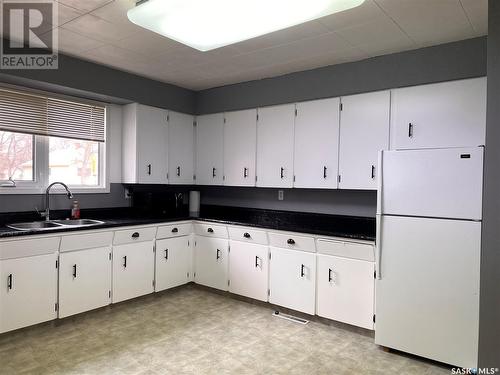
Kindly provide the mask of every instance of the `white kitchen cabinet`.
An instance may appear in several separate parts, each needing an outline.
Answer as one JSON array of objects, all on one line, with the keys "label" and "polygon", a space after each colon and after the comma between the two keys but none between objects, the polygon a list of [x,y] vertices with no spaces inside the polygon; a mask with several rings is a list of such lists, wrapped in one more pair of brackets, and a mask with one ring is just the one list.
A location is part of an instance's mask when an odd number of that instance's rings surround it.
[{"label": "white kitchen cabinet", "polygon": [[195,268],[195,283],[221,290],[228,291],[228,254],[228,240],[201,236],[195,236],[195,249],[194,254],[195,258],[194,262]]},{"label": "white kitchen cabinet", "polygon": [[224,140],[224,185],[229,186],[255,186],[256,166],[257,109],[238,111],[225,113]]},{"label": "white kitchen cabinet", "polygon": [[485,144],[486,112],[486,77],[470,79],[396,89],[392,91],[391,142],[391,149],[403,149],[436,148],[477,146]]},{"label": "white kitchen cabinet", "polygon": [[340,116],[339,184],[339,188],[344,189],[377,190],[377,176],[379,168],[377,164],[379,151],[389,149],[390,108],[390,91],[378,92],[342,97],[342,110]]},{"label": "white kitchen cabinet", "polygon": [[168,172],[168,154],[167,150],[168,142],[168,124],[167,120],[168,114],[167,110],[146,106],[135,103],[124,106],[124,121],[122,138],[123,142],[122,163],[122,174],[124,183],[165,184],[168,182],[167,176]]},{"label": "white kitchen cabinet", "polygon": [[268,301],[269,264],[269,246],[236,241],[230,241],[229,284],[229,291],[236,294],[263,301]]},{"label": "white kitchen cabinet", "polygon": [[224,113],[199,116],[196,119],[196,174],[196,184],[201,185],[223,185],[224,167],[223,169],[224,157]]},{"label": "white kitchen cabinet", "polygon": [[168,156],[169,184],[194,184],[194,157],[195,153],[194,146],[194,116],[170,111],[168,116],[169,132]]},{"label": "white kitchen cabinet", "polygon": [[375,282],[374,275],[374,262],[317,254],[317,264],[318,277],[317,282],[317,307],[316,312],[319,316],[368,329],[373,329],[374,301],[374,286]]},{"label": "white kitchen cabinet", "polygon": [[337,188],[339,131],[339,114],[340,98],[328,99],[297,103],[297,116],[295,122],[294,170],[294,187],[301,188]]},{"label": "white kitchen cabinet", "polygon": [[269,285],[270,289],[269,302],[281,306],[309,314],[313,315],[315,311],[316,271],[316,254],[300,251],[271,247],[270,274],[270,281]]},{"label": "white kitchen cabinet", "polygon": [[112,302],[115,303],[154,292],[154,266],[155,260],[152,241],[143,241],[145,242],[128,243],[120,245],[113,246],[113,279]]},{"label": "white kitchen cabinet", "polygon": [[190,236],[179,237],[166,239],[156,241],[156,270],[155,291],[159,291],[164,290],[185,284],[190,280],[191,265],[190,264],[191,258]]},{"label": "white kitchen cabinet", "polygon": [[278,187],[289,188],[293,187],[294,153],[294,135],[295,113],[295,104],[287,104],[278,106],[262,108],[258,108],[257,139],[257,187]]},{"label": "white kitchen cabinet", "polygon": [[55,319],[56,315],[57,291],[57,253],[48,254],[21,258],[0,260],[0,333],[9,331]]},{"label": "white kitchen cabinet", "polygon": [[61,253],[60,257],[59,274],[59,318],[65,317],[94,309],[108,305],[111,301],[111,272],[112,268],[111,255],[111,247],[97,248]]}]

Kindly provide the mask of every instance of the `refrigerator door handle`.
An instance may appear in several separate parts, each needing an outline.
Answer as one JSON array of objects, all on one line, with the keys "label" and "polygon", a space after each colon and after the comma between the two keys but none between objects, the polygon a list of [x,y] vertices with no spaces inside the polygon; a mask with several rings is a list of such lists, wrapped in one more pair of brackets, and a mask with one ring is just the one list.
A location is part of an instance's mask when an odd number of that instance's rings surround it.
[{"label": "refrigerator door handle", "polygon": [[377,281],[382,279],[381,265],[382,249],[382,215],[378,214],[376,216],[376,232],[375,255],[375,271]]}]

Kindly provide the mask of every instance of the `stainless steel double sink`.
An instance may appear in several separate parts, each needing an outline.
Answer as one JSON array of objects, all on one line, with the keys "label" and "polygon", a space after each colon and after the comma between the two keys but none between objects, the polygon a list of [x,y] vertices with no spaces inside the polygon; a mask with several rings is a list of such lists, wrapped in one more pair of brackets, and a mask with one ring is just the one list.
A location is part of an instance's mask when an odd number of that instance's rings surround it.
[{"label": "stainless steel double sink", "polygon": [[104,224],[104,222],[99,220],[87,219],[79,219],[75,220],[60,220],[40,221],[17,223],[7,225],[7,227],[15,230],[26,231],[44,231],[65,228],[73,228],[93,226]]}]

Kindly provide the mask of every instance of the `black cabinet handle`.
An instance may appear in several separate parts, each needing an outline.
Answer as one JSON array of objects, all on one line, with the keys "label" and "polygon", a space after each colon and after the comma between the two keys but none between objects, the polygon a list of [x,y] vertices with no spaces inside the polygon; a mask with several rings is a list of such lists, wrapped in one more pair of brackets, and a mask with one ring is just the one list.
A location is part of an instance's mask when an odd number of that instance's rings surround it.
[{"label": "black cabinet handle", "polygon": [[221,257],[220,253],[221,255],[221,253],[220,249],[217,249],[216,256],[216,260],[219,260]]},{"label": "black cabinet handle", "polygon": [[324,166],[323,171],[323,178],[326,179],[327,177],[327,168],[328,167]]},{"label": "black cabinet handle", "polygon": [[371,167],[371,178],[374,179],[375,177],[375,167],[373,164]]},{"label": "black cabinet handle", "polygon": [[168,249],[163,250],[165,251],[165,257],[164,257],[167,261],[168,259]]},{"label": "black cabinet handle", "polygon": [[171,232],[174,233],[178,233],[178,228],[173,228]]},{"label": "black cabinet handle", "polygon": [[181,167],[179,166],[177,168],[177,172],[176,174],[179,178],[181,174]]},{"label": "black cabinet handle", "polygon": [[216,169],[214,166],[212,169],[212,177],[215,178],[216,176]]},{"label": "black cabinet handle", "polygon": [[251,238],[251,236],[247,231],[246,234],[245,232],[243,236],[248,239],[249,238]]},{"label": "black cabinet handle", "polygon": [[207,231],[209,233],[214,233],[214,230],[212,228],[208,228]]},{"label": "black cabinet handle", "polygon": [[75,263],[73,266],[73,278],[76,278],[77,276],[77,266]]},{"label": "black cabinet handle", "polygon": [[305,275],[305,267],[302,263],[301,268],[301,277],[303,278]]},{"label": "black cabinet handle", "polygon": [[9,290],[12,290],[13,286],[13,276],[14,275],[10,274],[7,279],[7,286]]},{"label": "black cabinet handle", "polygon": [[287,240],[287,244],[292,245],[296,244],[295,243],[295,241],[294,240],[290,238],[290,239]]},{"label": "black cabinet handle", "polygon": [[150,163],[147,168],[148,170],[148,175],[151,175],[152,173],[152,166]]},{"label": "black cabinet handle", "polygon": [[282,166],[280,169],[280,176],[282,180],[284,177],[284,169]]},{"label": "black cabinet handle", "polygon": [[245,167],[244,170],[244,178],[247,178],[248,176],[248,168]]},{"label": "black cabinet handle", "polygon": [[408,137],[411,138],[413,137],[413,131],[414,125],[411,123],[409,123],[408,128]]},{"label": "black cabinet handle", "polygon": [[140,236],[139,232],[134,232],[131,237],[135,239],[140,237]]},{"label": "black cabinet handle", "polygon": [[258,268],[259,266],[259,261],[261,259],[257,256],[255,256],[255,268]]},{"label": "black cabinet handle", "polygon": [[124,260],[123,267],[126,268],[127,266],[127,256],[124,256],[123,259]]},{"label": "black cabinet handle", "polygon": [[332,275],[332,271],[333,273],[332,269],[329,269],[328,278],[328,282],[332,282],[333,280]]}]

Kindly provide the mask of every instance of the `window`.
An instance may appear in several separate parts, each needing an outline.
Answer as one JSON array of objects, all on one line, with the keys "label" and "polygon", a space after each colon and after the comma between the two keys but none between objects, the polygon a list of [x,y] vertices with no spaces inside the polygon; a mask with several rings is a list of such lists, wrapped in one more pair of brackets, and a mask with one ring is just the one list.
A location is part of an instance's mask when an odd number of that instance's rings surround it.
[{"label": "window", "polygon": [[0,87],[0,193],[13,193],[12,188],[16,188],[15,193],[32,193],[43,192],[47,185],[56,181],[63,181],[75,191],[107,191],[105,167],[105,107],[97,105],[64,100],[4,89]]}]

